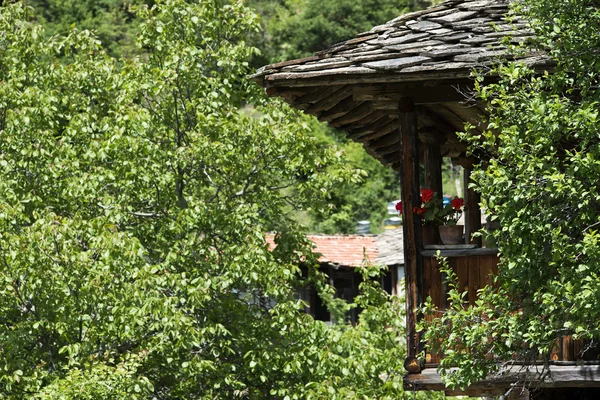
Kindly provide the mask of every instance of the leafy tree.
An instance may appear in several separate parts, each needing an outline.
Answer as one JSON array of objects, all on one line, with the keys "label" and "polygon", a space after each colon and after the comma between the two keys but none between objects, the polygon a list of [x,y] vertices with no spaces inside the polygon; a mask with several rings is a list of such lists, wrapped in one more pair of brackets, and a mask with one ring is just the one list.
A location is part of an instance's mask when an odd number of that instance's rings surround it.
[{"label": "leafy tree", "polygon": [[136,17],[133,7],[145,4],[150,6],[154,4],[154,0],[24,0],[26,4],[36,9],[35,17],[45,26],[46,33],[50,35],[59,34],[67,34],[71,29],[73,25],[79,29],[94,30],[98,39],[102,42],[108,54],[115,56],[126,55],[132,56],[137,50],[134,44],[135,36],[135,30],[140,21]]},{"label": "leafy tree", "polygon": [[381,163],[365,152],[364,148],[359,144],[345,139],[339,144],[348,163],[356,168],[361,177],[360,181],[346,181],[332,188],[329,200],[329,208],[320,213],[317,209],[312,211],[313,230],[329,234],[342,233],[351,233],[355,231],[357,222],[363,220],[371,221],[371,233],[379,233],[383,227],[383,221],[388,217],[387,205],[389,201],[399,198],[399,175],[388,167],[384,167]]},{"label": "leafy tree", "polygon": [[[427,329],[426,337],[430,346],[441,349],[446,355],[442,365],[448,384],[464,386],[497,369],[497,361],[515,358],[532,361],[541,356],[547,359],[556,339],[566,335],[597,342],[600,336],[600,246],[600,192],[598,186],[600,175],[600,127],[598,119],[600,60],[597,50],[600,46],[598,2],[583,0],[558,1],[554,0],[524,1],[518,11],[531,21],[536,37],[524,50],[544,50],[556,63],[552,73],[539,73],[517,61],[500,65],[493,71],[499,75],[498,83],[479,88],[479,94],[489,107],[489,130],[478,136],[463,135],[471,141],[472,150],[490,157],[474,172],[475,187],[481,194],[484,205],[503,228],[493,235],[498,242],[501,256],[496,290],[483,290],[476,305],[466,308],[462,305],[464,297],[457,288],[451,291],[452,304],[448,313]],[[450,364],[460,368],[454,373],[449,372]]]},{"label": "leafy tree", "polygon": [[[267,102],[259,89],[246,81],[248,57],[255,51],[243,42],[247,32],[257,28],[257,17],[238,1],[210,0],[161,0],[151,9],[142,9],[139,42],[147,56],[118,61],[105,55],[95,36],[85,30],[45,39],[42,26],[30,23],[30,10],[17,3],[0,8],[0,339],[0,396],[15,399],[109,399],[356,398],[398,399],[406,397],[401,388],[403,324],[398,299],[390,299],[368,278],[355,305],[333,300],[333,290],[319,273],[309,246],[292,214],[324,203],[324,195],[334,182],[352,177],[335,152],[320,150],[297,114],[279,103]],[[363,310],[359,326],[328,327],[303,312],[304,302],[296,300],[295,290],[309,284],[317,288],[323,299],[338,313],[359,305]],[[277,248],[269,249],[263,237],[267,228],[277,230]],[[257,113],[239,111],[242,103],[253,104]],[[308,267],[308,278],[301,278],[300,262]],[[364,273],[374,275],[378,269],[365,268]]]}]

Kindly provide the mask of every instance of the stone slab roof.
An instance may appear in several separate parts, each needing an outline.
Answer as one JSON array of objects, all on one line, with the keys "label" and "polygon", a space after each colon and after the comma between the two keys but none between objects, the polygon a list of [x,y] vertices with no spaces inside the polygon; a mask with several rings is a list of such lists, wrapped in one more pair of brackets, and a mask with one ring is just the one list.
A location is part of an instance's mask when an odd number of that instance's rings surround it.
[{"label": "stone slab roof", "polygon": [[[438,71],[440,76],[446,74],[450,77],[468,77],[470,70],[504,55],[505,47],[501,42],[504,37],[510,36],[512,42],[520,42],[533,35],[526,21],[516,16],[507,15],[509,2],[505,0],[449,0],[437,6],[400,16],[386,23],[322,51],[311,57],[269,65],[260,69],[254,76],[268,82],[293,79],[303,79],[333,75],[354,75],[375,74],[379,71],[392,71],[402,76],[397,79],[422,78],[424,72]],[[544,61],[539,54],[532,54],[523,60],[534,64]]]},{"label": "stone slab roof", "polygon": [[376,260],[376,264],[387,265],[387,266],[394,265],[404,265],[403,235],[403,230],[401,229],[394,229],[386,230],[381,234],[377,236],[378,254]]},{"label": "stone slab roof", "polygon": [[[484,108],[468,99],[472,83],[469,77],[473,68],[486,68],[495,60],[506,58],[507,54],[504,38],[514,43],[525,41],[533,35],[525,20],[509,13],[509,0],[449,0],[434,7],[401,16],[307,58],[287,61],[265,66],[251,77],[266,88],[269,95],[282,97],[293,106],[313,115],[333,127],[346,131],[349,137],[363,144],[367,151],[385,164],[397,168],[399,145],[397,135],[389,135],[398,128],[397,113],[398,99],[402,96],[412,96],[418,106],[419,124],[423,127],[431,128],[443,135],[443,155],[459,154],[464,150],[453,136],[457,130],[462,130],[465,122],[478,122]],[[520,60],[539,69],[545,69],[551,65],[545,54],[531,52]]]}]

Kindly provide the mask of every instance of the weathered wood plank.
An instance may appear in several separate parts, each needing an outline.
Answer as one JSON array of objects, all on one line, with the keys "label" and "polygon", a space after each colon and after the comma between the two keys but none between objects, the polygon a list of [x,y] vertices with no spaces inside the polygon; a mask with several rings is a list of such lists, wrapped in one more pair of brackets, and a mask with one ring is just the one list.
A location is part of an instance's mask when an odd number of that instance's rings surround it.
[{"label": "weathered wood plank", "polygon": [[494,248],[472,248],[474,249],[443,250],[422,250],[422,255],[429,257],[435,257],[437,252],[439,251],[442,256],[449,257],[466,257],[470,256],[491,255],[495,255],[498,253],[498,249]]},{"label": "weathered wood plank", "polygon": [[553,361],[558,361],[561,359],[562,353],[562,346],[563,342],[561,337],[555,340],[555,341],[549,355],[549,359]]},{"label": "weathered wood plank", "polygon": [[568,335],[562,338],[563,343],[562,344],[562,360],[565,361],[574,361],[575,359],[573,349],[573,340],[571,335]]},{"label": "weathered wood plank", "polygon": [[468,291],[469,287],[469,259],[466,257],[460,257],[456,258],[454,263],[456,267],[456,271],[458,283],[458,290],[462,292]]},{"label": "weathered wood plank", "polygon": [[[370,141],[368,144],[369,147],[374,150],[377,151],[380,149],[391,146],[400,142],[400,139],[398,135],[391,133],[378,139]],[[393,128],[389,130],[393,133]]]},{"label": "weathered wood plank", "polygon": [[304,94],[298,98],[293,102],[294,106],[302,110],[306,110],[316,102],[323,99],[328,97],[334,92],[339,89],[339,87],[333,86],[328,86],[330,87],[318,88],[318,90],[312,91],[305,90]]},{"label": "weathered wood plank", "polygon": [[479,265],[480,271],[480,283],[481,287],[489,286],[493,285],[494,268],[497,267],[498,260],[496,256],[492,255],[493,256],[480,256],[479,259],[480,267]]},{"label": "weathered wood plank", "polygon": [[[438,311],[435,316],[437,318],[441,317],[444,309],[444,303],[445,293],[443,289],[442,275],[439,269],[439,265],[436,259],[431,259],[430,268],[430,295],[433,303]],[[440,354],[432,353],[430,363],[440,363]]]},{"label": "weathered wood plank", "polygon": [[372,106],[374,110],[388,110],[388,111],[397,109],[397,101],[391,100],[377,100],[375,101],[371,101]]},{"label": "weathered wood plank", "polygon": [[468,257],[469,264],[469,268],[468,297],[470,305],[474,305],[477,298],[477,292],[480,288],[480,270],[479,258],[481,257],[475,256]]},{"label": "weathered wood plank", "polygon": [[[276,86],[293,87],[302,87],[336,85],[347,85],[377,83],[405,83],[423,81],[448,80],[469,78],[473,65],[469,63],[441,63],[434,65],[411,67],[405,68],[399,71],[386,73],[381,70],[377,73],[369,72],[364,74],[348,75],[346,74],[311,77],[305,77],[302,73],[298,73],[294,78],[277,75],[278,74],[265,76],[261,84],[266,87]],[[539,65],[541,69],[546,67],[547,60],[537,57],[530,62]],[[439,70],[435,69],[438,65]]]},{"label": "weathered wood plank", "polygon": [[399,152],[401,148],[401,143],[397,143],[377,150],[378,155],[383,159],[387,160],[389,156],[391,156],[395,158],[395,155]]},{"label": "weathered wood plank", "polygon": [[[321,70],[302,72],[278,72],[264,77],[264,81],[285,81],[289,83],[297,79],[307,79],[314,78],[356,74],[357,75],[377,73],[376,70],[365,67],[353,66],[348,67],[334,68]],[[285,86],[291,86],[290,84]]]},{"label": "weathered wood plank", "polygon": [[577,339],[579,340],[573,340],[573,351],[574,359],[576,360],[580,360],[583,358],[584,344],[582,339]]},{"label": "weathered wood plank", "polygon": [[332,86],[332,92],[328,93],[328,95],[319,100],[314,104],[307,109],[306,108],[306,112],[310,114],[315,115],[324,110],[330,109],[341,101],[349,96],[351,92],[346,86]]},{"label": "weathered wood plank", "polygon": [[[423,259],[423,299],[433,296],[432,285],[432,273],[434,261],[433,259]],[[425,362],[431,364],[433,355],[427,347],[425,350]],[[429,323],[433,321],[434,317],[433,315],[425,315],[423,319]]]},{"label": "weathered wood plank", "polygon": [[[497,388],[509,389],[512,384],[519,382],[527,382],[531,388],[589,387],[600,387],[600,365],[569,366],[555,365],[550,365],[545,368],[541,365],[525,366],[514,365],[500,369],[499,373],[473,384],[466,389],[473,395]],[[435,369],[425,369],[419,374],[409,374],[404,377],[404,390],[432,390],[437,391],[445,389],[440,376]],[[459,394],[463,391],[453,391],[454,396]]]},{"label": "weathered wood plank", "polygon": [[340,117],[355,109],[363,103],[357,102],[353,100],[352,96],[349,96],[343,100],[339,103],[333,107],[319,114],[319,120],[328,122]]},{"label": "weathered wood plank", "polygon": [[388,124],[392,119],[388,113],[379,111],[375,111],[367,117],[360,121],[352,129],[347,129],[348,137],[352,139],[358,139],[367,135],[373,133],[384,126]]},{"label": "weathered wood plank", "polygon": [[355,108],[351,111],[329,122],[329,126],[339,128],[351,124],[364,118],[373,112],[373,109],[370,103],[366,102]]},{"label": "weathered wood plank", "polygon": [[353,92],[353,96],[355,100],[370,101],[398,101],[401,97],[406,96],[412,97],[416,105],[431,104],[453,102],[465,102],[469,97],[466,95],[472,93],[473,89],[472,84],[460,84],[447,85],[443,84],[434,86],[412,85],[382,85],[366,86],[358,89]]},{"label": "weathered wood plank", "polygon": [[439,144],[435,143],[423,143],[424,157],[423,161],[424,165],[424,183],[426,188],[433,189],[439,199],[442,197],[442,158]]},{"label": "weathered wood plank", "polygon": [[390,119],[386,124],[382,126],[378,129],[374,133],[366,135],[360,138],[361,142],[373,141],[377,139],[387,135],[391,132],[399,127],[401,125],[397,119]]}]

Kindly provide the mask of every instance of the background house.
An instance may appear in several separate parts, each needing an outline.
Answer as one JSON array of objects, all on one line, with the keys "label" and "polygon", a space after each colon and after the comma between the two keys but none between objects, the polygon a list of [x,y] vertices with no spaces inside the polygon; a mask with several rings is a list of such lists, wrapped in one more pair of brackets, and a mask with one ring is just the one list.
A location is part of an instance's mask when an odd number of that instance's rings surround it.
[{"label": "background house", "polygon": [[[388,229],[379,235],[310,235],[306,236],[315,244],[314,252],[319,254],[320,269],[328,276],[331,284],[336,290],[336,296],[350,302],[357,296],[362,278],[358,268],[368,263],[387,267],[385,273],[381,276],[380,281],[383,289],[388,293],[394,295],[401,295],[404,291],[404,263],[402,229]],[[313,288],[307,288],[299,292],[299,296],[309,304],[307,311],[317,319],[328,322],[333,322],[331,315]],[[348,320],[352,323],[357,323],[360,310],[353,309],[348,316]],[[272,238],[267,238],[268,242],[272,244]]]}]

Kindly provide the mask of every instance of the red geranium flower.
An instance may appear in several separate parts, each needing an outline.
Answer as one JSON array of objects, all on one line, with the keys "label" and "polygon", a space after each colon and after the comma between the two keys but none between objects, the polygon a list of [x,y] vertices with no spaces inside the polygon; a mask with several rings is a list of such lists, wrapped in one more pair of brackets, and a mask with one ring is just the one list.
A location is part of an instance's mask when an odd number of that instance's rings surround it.
[{"label": "red geranium flower", "polygon": [[464,204],[464,200],[461,198],[455,197],[457,198],[452,199],[451,202],[451,206],[457,211],[459,211],[462,206],[463,208]]},{"label": "red geranium flower", "polygon": [[415,207],[413,208],[413,212],[422,217],[426,212],[427,210],[427,208]]},{"label": "red geranium flower", "polygon": [[399,212],[397,213],[402,213],[402,203],[401,201],[396,204],[395,209]]},{"label": "red geranium flower", "polygon": [[434,192],[432,189],[425,189],[421,188],[421,200],[423,203],[427,203],[433,198]]}]

